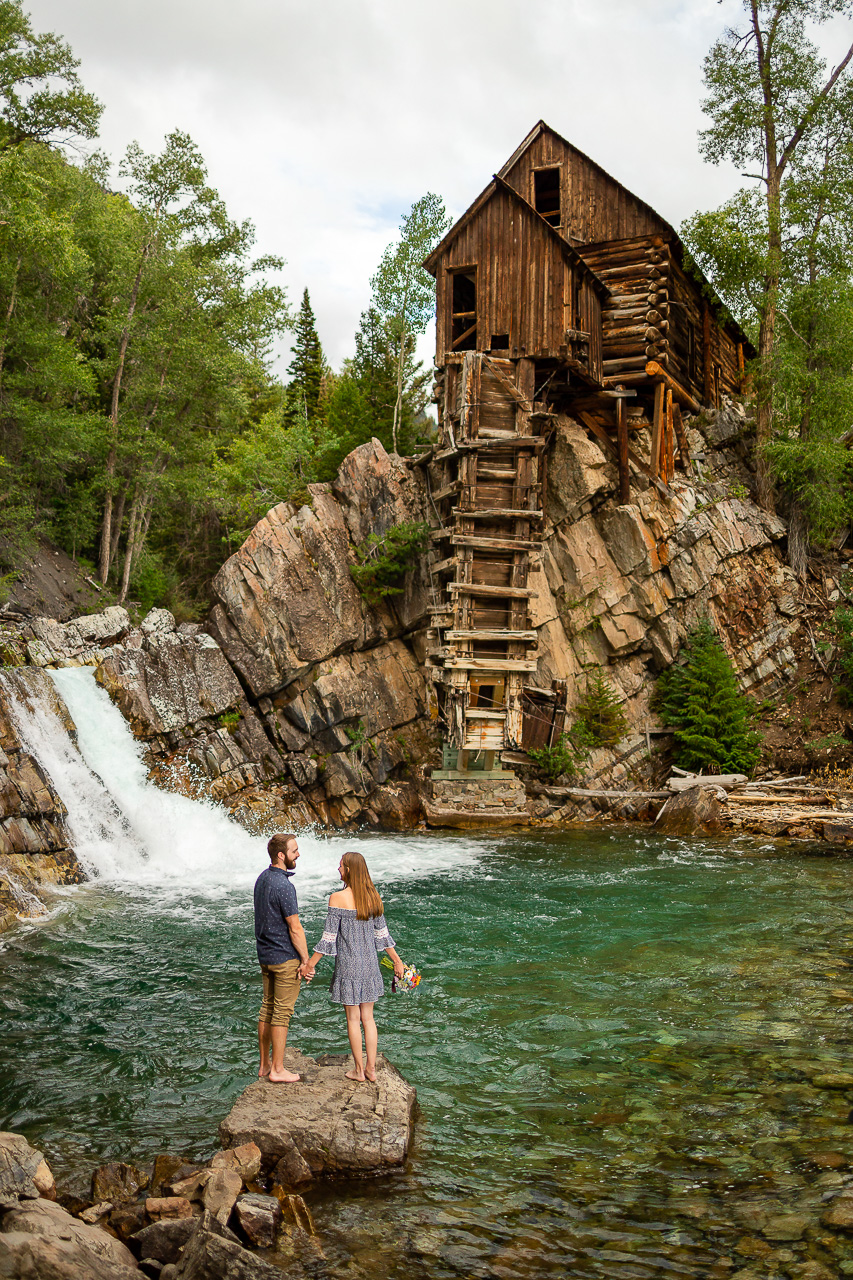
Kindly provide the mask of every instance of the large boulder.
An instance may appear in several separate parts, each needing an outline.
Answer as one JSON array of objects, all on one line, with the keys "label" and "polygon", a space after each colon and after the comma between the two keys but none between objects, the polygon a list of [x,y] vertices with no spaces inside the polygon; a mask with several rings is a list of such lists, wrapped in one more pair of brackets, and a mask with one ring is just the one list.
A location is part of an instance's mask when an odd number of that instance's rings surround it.
[{"label": "large boulder", "polygon": [[687,790],[674,794],[665,804],[656,821],[656,827],[663,834],[684,836],[719,832],[725,824],[725,810],[715,788],[695,786]]},{"label": "large boulder", "polygon": [[294,1051],[289,1052],[288,1065],[301,1074],[300,1084],[283,1086],[261,1081],[252,1083],[237,1100],[218,1130],[223,1146],[232,1147],[253,1140],[262,1152],[263,1169],[275,1172],[280,1182],[293,1184],[320,1175],[387,1170],[403,1164],[411,1142],[416,1092],[383,1056],[378,1057],[376,1084],[353,1082],[344,1076],[348,1059],[341,1055],[326,1055],[315,1061]]},{"label": "large boulder", "polygon": [[138,1277],[134,1256],[123,1243],[99,1227],[87,1225],[72,1216],[58,1204],[44,1199],[22,1201],[16,1206],[5,1210],[0,1221],[0,1277],[36,1277],[40,1280],[128,1280]]},{"label": "large boulder", "polygon": [[282,1270],[258,1257],[240,1244],[232,1233],[225,1228],[209,1213],[204,1214],[183,1249],[175,1273],[182,1280],[282,1280]]},{"label": "large boulder", "polygon": [[22,1135],[11,1132],[0,1132],[0,1206],[15,1207],[20,1200],[35,1199],[43,1196],[52,1200],[56,1197],[54,1178],[42,1152],[33,1148]]}]

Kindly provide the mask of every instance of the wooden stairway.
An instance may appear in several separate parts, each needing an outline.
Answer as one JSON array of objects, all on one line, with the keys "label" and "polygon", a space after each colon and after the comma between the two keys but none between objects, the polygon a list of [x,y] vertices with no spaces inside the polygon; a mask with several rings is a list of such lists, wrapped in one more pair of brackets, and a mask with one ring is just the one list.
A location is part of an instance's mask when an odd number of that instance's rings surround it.
[{"label": "wooden stairway", "polygon": [[437,526],[432,533],[432,626],[429,633],[428,672],[438,691],[447,745],[458,751],[458,768],[464,772],[482,752],[478,763],[489,771],[503,749],[520,749],[522,732],[522,689],[525,675],[535,670],[537,635],[530,623],[528,578],[531,556],[541,548],[544,429],[552,415],[537,411],[534,401],[534,368],[532,360],[509,361],[472,351],[465,353],[461,365],[447,366],[439,420],[440,444],[429,473]]}]

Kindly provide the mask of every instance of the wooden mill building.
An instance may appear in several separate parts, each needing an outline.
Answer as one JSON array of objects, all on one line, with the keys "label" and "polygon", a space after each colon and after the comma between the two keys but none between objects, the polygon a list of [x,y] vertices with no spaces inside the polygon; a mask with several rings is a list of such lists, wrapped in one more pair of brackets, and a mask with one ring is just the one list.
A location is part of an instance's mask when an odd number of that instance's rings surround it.
[{"label": "wooden mill building", "polygon": [[[544,715],[525,718],[532,701],[559,704],[559,691],[530,690],[537,635],[530,625],[528,576],[531,558],[541,547],[549,436],[556,413],[569,413],[592,433],[618,461],[621,503],[631,501],[631,471],[642,471],[666,497],[676,464],[692,470],[680,412],[715,405],[741,390],[745,357],[753,354],[743,333],[722,307],[707,282],[686,271],[684,247],[667,221],[541,120],[434,250],[425,265],[437,280],[436,354],[439,443],[426,462],[439,527],[433,531],[433,628],[429,663],[447,736],[443,778],[463,778],[472,767],[498,774],[500,752],[541,744]],[[649,422],[651,429],[645,455],[630,445],[632,428]],[[562,725],[556,713],[550,719],[552,737]]]}]

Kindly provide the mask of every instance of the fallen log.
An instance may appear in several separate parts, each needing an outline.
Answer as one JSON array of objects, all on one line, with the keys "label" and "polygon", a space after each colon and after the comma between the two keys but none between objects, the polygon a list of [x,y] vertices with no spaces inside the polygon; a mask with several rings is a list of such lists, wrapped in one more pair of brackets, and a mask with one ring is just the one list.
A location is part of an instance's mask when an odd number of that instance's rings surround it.
[{"label": "fallen log", "polygon": [[547,785],[534,783],[529,785],[528,790],[534,794],[561,797],[567,796],[580,799],[591,798],[632,799],[644,800],[669,798],[670,793],[665,791],[654,791],[644,792],[633,790],[609,790]]},{"label": "fallen log", "polygon": [[670,792],[679,792],[691,789],[698,786],[716,788],[721,788],[728,791],[737,786],[743,785],[747,781],[746,775],[738,774],[731,774],[727,775],[696,775],[670,778],[667,785]]}]

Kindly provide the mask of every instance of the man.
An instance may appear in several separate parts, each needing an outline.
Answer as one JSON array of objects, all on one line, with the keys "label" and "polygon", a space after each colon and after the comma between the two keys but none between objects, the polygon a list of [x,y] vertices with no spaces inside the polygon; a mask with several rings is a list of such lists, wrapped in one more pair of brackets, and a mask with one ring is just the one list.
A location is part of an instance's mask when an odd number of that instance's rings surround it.
[{"label": "man", "polygon": [[259,876],[254,886],[254,912],[257,953],[263,977],[263,1000],[259,1014],[258,1035],[260,1054],[259,1078],[265,1078],[274,1083],[294,1083],[301,1077],[285,1069],[284,1060],[288,1028],[309,958],[305,934],[299,919],[297,897],[291,881],[299,855],[296,837],[291,834],[276,834],[267,842],[271,866]]}]

